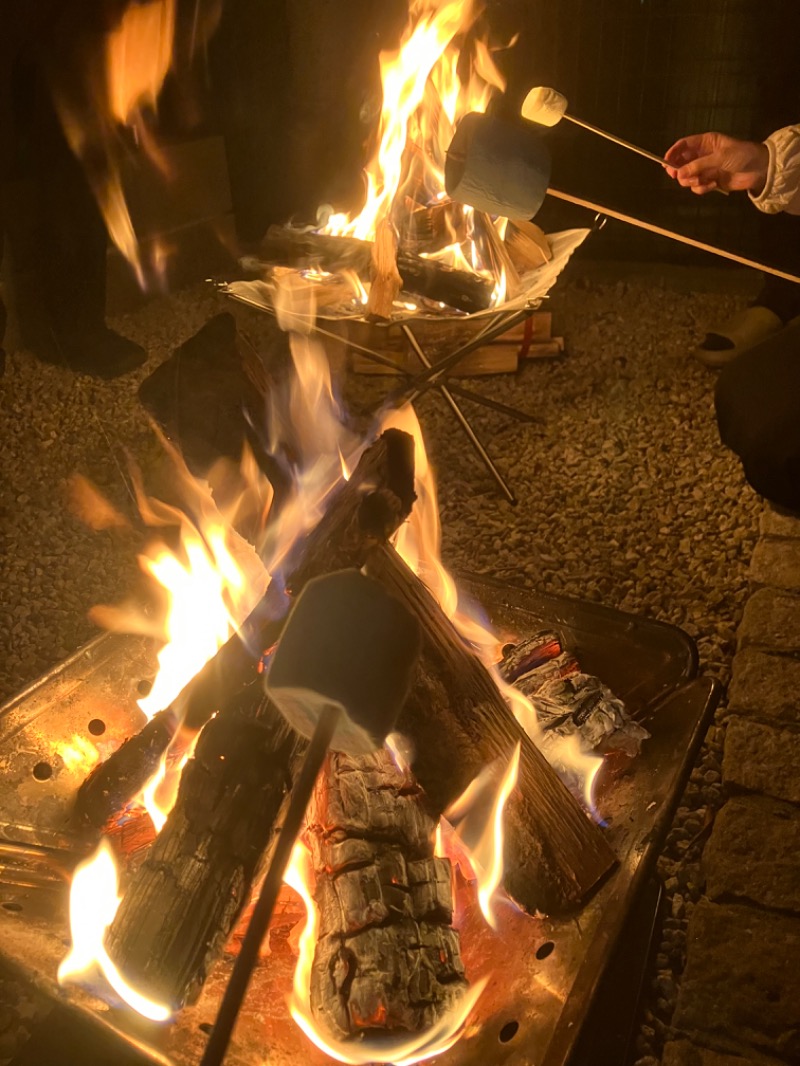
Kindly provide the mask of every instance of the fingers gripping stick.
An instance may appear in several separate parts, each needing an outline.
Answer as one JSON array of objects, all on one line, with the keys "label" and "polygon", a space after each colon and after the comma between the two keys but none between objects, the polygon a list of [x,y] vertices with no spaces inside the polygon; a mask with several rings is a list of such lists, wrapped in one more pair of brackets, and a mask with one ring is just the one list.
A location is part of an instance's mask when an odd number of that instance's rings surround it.
[{"label": "fingers gripping stick", "polygon": [[329,747],[358,754],[376,749],[391,731],[408,692],[421,641],[418,621],[375,580],[349,569],[311,581],[298,598],[290,614],[267,675],[266,692],[292,727],[311,740],[302,769],[294,783],[290,802],[261,891],[200,1066],[218,1066],[223,1060],[271,917],[294,844],[300,832],[317,775]]},{"label": "fingers gripping stick", "polygon": [[549,187],[550,157],[541,135],[532,123],[513,121],[473,112],[465,116],[456,128],[447,156],[445,167],[446,190],[453,200],[470,205],[489,214],[507,217],[512,220],[529,219],[537,214],[547,194],[652,233],[787,280],[800,284],[799,277],[589,201]]}]

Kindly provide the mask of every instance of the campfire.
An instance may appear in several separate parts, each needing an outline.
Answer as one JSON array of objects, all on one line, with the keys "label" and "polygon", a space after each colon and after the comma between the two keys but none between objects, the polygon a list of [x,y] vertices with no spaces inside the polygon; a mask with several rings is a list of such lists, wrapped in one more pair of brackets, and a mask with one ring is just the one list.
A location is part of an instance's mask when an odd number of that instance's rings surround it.
[{"label": "campfire", "polygon": [[[665,727],[653,709],[692,675],[692,653],[674,634],[645,638],[611,615],[598,620],[639,665],[614,670],[563,604],[551,602],[537,615],[505,590],[455,581],[442,562],[436,484],[415,412],[409,404],[387,405],[364,437],[354,434],[337,400],[321,323],[437,323],[481,337],[486,316],[532,310],[584,234],[544,237],[533,228],[452,203],[444,193],[444,154],[460,116],[485,109],[502,80],[488,47],[474,32],[478,12],[469,3],[414,0],[400,48],[382,59],[384,100],[362,206],[352,213],[323,209],[312,227],[274,227],[264,241],[262,279],[230,285],[231,294],[274,311],[281,329],[279,371],[260,364],[253,375],[269,408],[238,468],[223,460],[198,479],[168,443],[181,502],[156,500],[136,477],[138,510],[153,535],[140,560],[153,585],[152,604],[96,608],[97,622],[144,645],[135,673],[130,660],[104,673],[102,701],[87,688],[71,735],[60,738],[37,716],[35,781],[58,784],[51,803],[34,819],[25,753],[12,765],[18,826],[29,820],[58,847],[15,853],[20,864],[36,857],[34,884],[19,882],[24,901],[3,916],[14,922],[42,878],[51,891],[54,867],[69,874],[69,930],[59,907],[1,940],[7,958],[35,957],[45,983],[57,980],[71,1003],[92,1017],[112,1008],[119,1030],[136,1030],[141,1019],[164,1028],[146,1038],[182,1061],[196,1061],[248,927],[308,751],[307,741],[284,718],[266,689],[292,606],[317,578],[350,570],[366,574],[416,622],[422,643],[394,734],[369,754],[331,750],[316,781],[237,1031],[237,1053],[247,1062],[347,1062],[491,1061],[486,1040],[511,1041],[522,1023],[541,1064],[563,1063],[581,1025],[580,987],[588,999],[691,758],[689,739],[712,700],[707,685],[686,694]],[[75,501],[103,529],[126,522],[85,483],[75,483]],[[354,670],[371,668],[356,640],[346,649]]]},{"label": "campfire", "polygon": [[[505,639],[468,613],[440,558],[435,484],[412,409],[386,415],[373,443],[356,441],[342,426],[319,343],[294,335],[288,411],[271,411],[270,423],[282,457],[295,457],[293,489],[276,514],[264,515],[260,554],[245,550],[235,530],[235,509],[226,521],[198,485],[185,480],[196,522],[142,497],[142,511],[151,522],[179,522],[182,543],[177,554],[162,546],[143,557],[143,565],[166,589],[171,605],[153,688],[140,704],[150,723],[92,771],[78,792],[76,814],[84,825],[103,829],[109,838],[72,880],[72,951],[59,970],[61,981],[84,980],[98,965],[113,991],[146,1017],[161,1021],[195,998],[242,915],[258,879],[306,747],[265,695],[263,683],[291,601],[313,578],[350,566],[363,567],[415,616],[422,627],[422,651],[391,749],[366,756],[332,755],[320,777],[288,881],[316,904],[297,971],[292,1016],[326,1048],[382,1030],[427,1048],[446,1045],[460,1031],[481,986],[480,974],[468,990],[454,921],[453,858],[492,927],[502,889],[525,913],[570,911],[588,898],[616,864],[602,832],[539,752],[537,707],[524,695],[579,673],[554,633],[504,649]],[[567,721],[619,716],[593,743],[637,729],[599,683],[592,691],[544,696],[565,735],[551,731],[551,757],[581,796],[600,764]],[[145,853],[125,856],[121,902],[112,859],[134,822],[146,820],[158,834]],[[118,628],[140,629],[143,624],[105,608],[101,616]],[[374,1061],[382,1052],[362,1039],[362,1061]],[[250,498],[269,499],[266,484],[247,487]],[[392,1050],[391,1060],[406,1060],[413,1052]]]},{"label": "campfire", "polygon": [[[58,981],[156,1023],[176,1023],[207,1005],[224,988],[308,745],[285,721],[263,689],[291,602],[318,576],[357,566],[383,587],[419,622],[423,645],[396,729],[386,747],[367,755],[331,752],[317,780],[250,994],[256,1016],[268,1009],[272,1039],[306,1061],[313,1043],[324,1061],[410,1063],[473,1045],[481,1010],[496,1010],[498,966],[515,938],[530,956],[513,977],[516,983],[550,954],[554,926],[590,912],[631,841],[611,838],[599,822],[613,816],[621,771],[638,765],[649,734],[600,680],[584,671],[582,653],[558,625],[533,627],[523,617],[495,629],[442,565],[435,481],[413,410],[386,412],[370,439],[358,440],[346,429],[332,389],[324,350],[312,336],[290,335],[291,371],[268,416],[275,457],[292,477],[279,503],[251,460],[196,482],[174,454],[184,500],[181,509],[139,493],[140,512],[153,529],[179,530],[179,542],[159,535],[141,559],[170,605],[164,619],[122,608],[97,610],[108,627],[158,638],[158,670],[138,712],[146,722],[115,750],[79,738],[60,758],[77,787],[67,805],[73,851],[102,839],[71,876],[69,951],[59,951]],[[208,486],[234,483],[242,487],[223,514]],[[260,516],[253,548],[236,530],[251,526],[254,509]],[[100,505],[83,484],[81,507]]]},{"label": "campfire", "polygon": [[[381,53],[382,106],[370,159],[364,171],[364,201],[350,213],[324,204],[312,224],[271,226],[260,248],[261,262],[247,261],[264,275],[260,282],[231,284],[229,292],[258,306],[273,307],[277,284],[288,277],[302,277],[315,294],[315,319],[335,324],[342,335],[358,340],[358,322],[386,323],[413,320],[424,330],[434,324],[434,349],[465,332],[486,328],[486,315],[532,304],[545,294],[585,231],[564,235],[552,243],[533,223],[493,217],[451,200],[445,189],[445,156],[457,124],[469,112],[484,112],[496,91],[505,89],[505,81],[477,27],[481,10],[469,0],[412,0],[406,27],[396,50]],[[381,340],[391,351],[393,333]],[[479,321],[466,324],[465,316]]]}]

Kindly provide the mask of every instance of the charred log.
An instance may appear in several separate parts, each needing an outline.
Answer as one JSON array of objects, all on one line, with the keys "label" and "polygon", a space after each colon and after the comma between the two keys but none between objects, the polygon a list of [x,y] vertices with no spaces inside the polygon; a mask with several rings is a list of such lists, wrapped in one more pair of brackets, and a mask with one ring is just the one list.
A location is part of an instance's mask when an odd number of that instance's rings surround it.
[{"label": "charred log", "polygon": [[80,787],[76,800],[75,813],[80,822],[99,830],[112,814],[120,810],[137,794],[156,771],[160,761],[175,731],[175,718],[168,708],[156,714],[139,733],[127,739],[111,757],[96,766]]},{"label": "charred log", "polygon": [[460,795],[483,768],[499,757],[508,760],[516,743],[521,745],[518,783],[505,811],[504,888],[524,909],[563,913],[582,903],[617,863],[599,827],[593,823],[522,729],[507,706],[490,674],[465,644],[423,583],[411,572],[392,548],[382,546],[371,553],[367,571],[386,585],[422,621],[423,647],[411,692],[398,723],[398,730],[411,738],[415,747],[414,773],[437,816]]},{"label": "charred log", "polygon": [[[187,685],[170,709],[160,713],[138,736],[131,739],[92,772],[79,790],[75,810],[79,823],[99,828],[139,792],[153,772],[179,721],[190,731],[198,731],[211,716],[233,704],[256,679],[260,653],[273,646],[280,634],[288,605],[287,597],[270,590],[239,629]],[[370,548],[387,540],[409,514],[414,500],[414,449],[412,437],[402,431],[389,429],[363,453],[349,481],[342,481],[330,500],[323,518],[300,546],[290,580],[291,591],[298,591],[312,577],[363,563]]]},{"label": "charred log", "polygon": [[134,986],[151,998],[176,1008],[195,999],[249,898],[263,856],[269,844],[298,759],[305,746],[263,694],[257,681],[223,714],[218,715],[203,729],[194,755],[183,772],[175,806],[141,866],[131,880],[105,942],[110,955]]},{"label": "charred log", "polygon": [[320,928],[311,977],[311,1006],[316,1022],[337,1039],[351,1039],[372,1031],[414,1033],[428,1028],[449,1011],[466,987],[457,931],[451,928],[453,906],[450,862],[433,856],[434,822],[426,810],[419,787],[396,768],[386,750],[359,759],[333,753],[319,779],[309,811],[308,838],[316,874],[316,900],[320,913]]},{"label": "charred log", "polygon": [[[306,267],[314,266],[331,271],[349,267],[365,277],[369,275],[372,253],[372,243],[348,237],[330,236],[283,226],[270,226],[260,250],[263,257],[269,261],[289,266]],[[417,256],[401,248],[397,257],[397,265],[404,291],[444,303],[455,309],[470,313],[486,309],[491,306],[495,282],[470,272],[453,269],[435,261]]]}]

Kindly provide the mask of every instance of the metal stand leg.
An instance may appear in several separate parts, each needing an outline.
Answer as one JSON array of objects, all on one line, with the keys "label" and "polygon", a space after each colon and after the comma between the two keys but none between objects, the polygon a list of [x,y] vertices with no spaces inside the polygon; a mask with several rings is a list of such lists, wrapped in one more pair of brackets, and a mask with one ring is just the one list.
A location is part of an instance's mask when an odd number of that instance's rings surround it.
[{"label": "metal stand leg", "polygon": [[[444,384],[437,384],[437,387],[450,407],[475,450],[497,484],[506,500],[513,506],[517,505],[517,500],[512,491],[500,473],[450,391]],[[420,346],[410,327],[404,324],[401,329],[415,353],[425,367],[429,369],[433,366]]]}]

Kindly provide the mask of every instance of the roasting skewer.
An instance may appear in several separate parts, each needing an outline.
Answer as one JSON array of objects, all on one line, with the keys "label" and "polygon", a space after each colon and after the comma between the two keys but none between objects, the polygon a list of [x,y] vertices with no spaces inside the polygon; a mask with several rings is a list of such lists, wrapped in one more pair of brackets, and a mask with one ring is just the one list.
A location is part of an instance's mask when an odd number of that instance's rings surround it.
[{"label": "roasting skewer", "polygon": [[303,766],[292,792],[290,804],[259,896],[200,1065],[221,1066],[283,882],[283,878],[321,767],[329,747],[360,755],[380,746],[392,729],[410,687],[412,670],[419,655],[421,640],[419,625],[408,609],[376,582],[353,568],[310,581],[296,601],[271,664],[267,680],[267,693],[294,730],[311,739]]},{"label": "roasting skewer", "polygon": [[[552,127],[558,124],[562,119],[566,119],[574,124],[660,165],[663,169],[667,164],[664,158],[579,118],[568,112],[568,99],[555,88],[539,86],[530,90],[522,104],[521,113],[526,120],[547,127]],[[726,189],[716,189],[724,195],[729,195]]]},{"label": "roasting skewer", "polygon": [[567,112],[568,99],[556,89],[540,86],[530,90],[522,104],[521,113],[526,120],[547,127],[554,127],[564,118],[581,127],[664,167],[666,163],[663,157],[644,149],[581,119]]},{"label": "roasting skewer", "polygon": [[538,212],[546,196],[550,195],[644,230],[774,276],[800,284],[800,277],[596,203],[550,187],[550,158],[542,139],[533,126],[472,112],[459,123],[447,154],[445,177],[448,194],[454,199],[492,214],[515,218],[531,218]]},{"label": "roasting skewer", "polygon": [[[465,116],[458,125],[447,154],[445,177],[446,190],[452,199],[490,214],[514,219],[529,219],[536,215],[548,195],[652,233],[799,285],[800,277],[776,268],[554,188],[550,186],[550,156],[542,138],[533,125],[473,112]],[[448,375],[469,350],[468,345],[418,375],[409,385],[408,395],[412,402]]]}]

